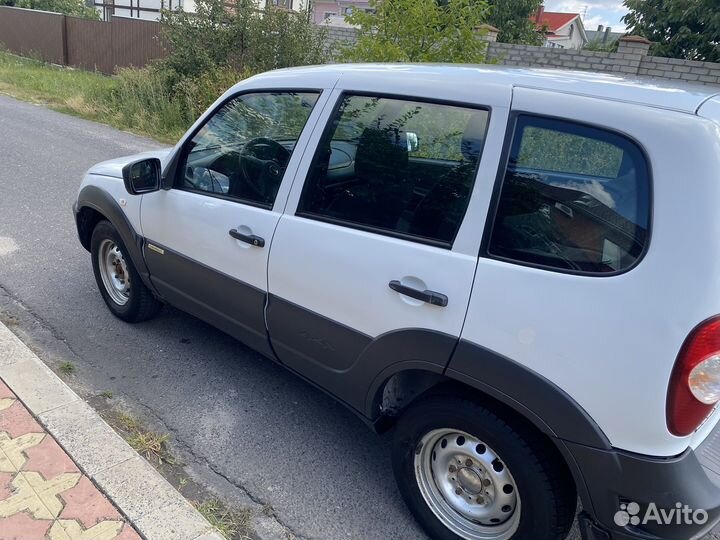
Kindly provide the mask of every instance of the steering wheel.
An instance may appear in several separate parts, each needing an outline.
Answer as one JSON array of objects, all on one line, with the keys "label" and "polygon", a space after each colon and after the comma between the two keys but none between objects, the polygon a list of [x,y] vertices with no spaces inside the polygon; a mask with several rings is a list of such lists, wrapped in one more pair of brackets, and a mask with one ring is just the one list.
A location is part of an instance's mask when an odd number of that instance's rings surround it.
[{"label": "steering wheel", "polygon": [[239,153],[239,168],[245,185],[259,198],[264,201],[268,199],[268,195],[274,192],[282,178],[291,154],[289,150],[276,141],[266,137],[257,137],[247,142]]}]

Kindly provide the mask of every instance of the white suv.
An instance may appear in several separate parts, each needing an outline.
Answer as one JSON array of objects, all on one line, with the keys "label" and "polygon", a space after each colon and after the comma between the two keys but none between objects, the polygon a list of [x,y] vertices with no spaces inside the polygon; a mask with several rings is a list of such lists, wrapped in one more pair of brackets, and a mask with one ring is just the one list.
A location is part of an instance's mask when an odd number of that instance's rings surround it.
[{"label": "white suv", "polygon": [[720,520],[720,430],[716,405],[720,397],[720,261],[715,243],[720,235],[720,99],[715,88],[668,85],[601,74],[492,68],[484,66],[354,65],[285,69],[250,78],[231,88],[203,115],[173,149],[101,163],[86,173],[75,208],[80,241],[90,251],[98,287],[112,313],[131,323],[149,318],[166,302],[211,323],[336,397],[378,431],[394,427],[393,469],[403,497],[431,538],[446,540],[563,539],[581,502],[580,527],[585,539],[697,538]]}]

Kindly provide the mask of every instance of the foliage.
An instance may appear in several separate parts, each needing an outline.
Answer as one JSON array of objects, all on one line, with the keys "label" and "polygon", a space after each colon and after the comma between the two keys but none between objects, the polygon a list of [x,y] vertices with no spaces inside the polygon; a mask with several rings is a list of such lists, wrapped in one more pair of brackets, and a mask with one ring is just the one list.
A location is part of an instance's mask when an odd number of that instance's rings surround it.
[{"label": "foliage", "polygon": [[703,61],[720,62],[720,13],[717,0],[625,0],[623,5],[630,10],[623,18],[631,33],[643,36],[653,42],[651,50],[652,55]]},{"label": "foliage", "polygon": [[487,22],[500,30],[497,40],[501,42],[534,45],[538,46],[542,44],[543,38],[541,33],[537,31],[534,21],[530,17],[542,6],[543,0],[490,0],[491,6]]},{"label": "foliage", "polygon": [[75,371],[75,367],[73,363],[69,362],[62,362],[59,366],[58,368],[60,372],[64,375],[72,375]]},{"label": "foliage", "polygon": [[117,84],[115,80],[92,73],[78,70],[73,70],[47,65],[39,61],[15,56],[0,50],[0,91],[28,101],[46,103],[61,111],[85,116],[91,119],[97,118],[95,111],[91,109],[90,102],[99,102]]},{"label": "foliage", "polygon": [[94,19],[99,19],[99,12],[93,7],[87,6],[84,0],[0,0],[0,5],[4,5],[30,9],[41,10]]},{"label": "foliage", "polygon": [[583,50],[601,52],[617,52],[619,41],[614,39],[613,41],[604,43],[598,39],[588,42],[583,48]]},{"label": "foliage", "polygon": [[177,461],[170,451],[168,445],[170,438],[169,434],[159,434],[145,429],[138,419],[128,412],[124,411],[114,412],[110,420],[113,425],[119,429],[120,433],[134,449],[152,463],[157,462],[158,467],[164,463],[171,465],[177,464]]},{"label": "foliage", "polygon": [[162,21],[163,35],[169,46],[170,54],[163,64],[182,76],[194,76],[222,67],[230,67],[235,70],[255,73],[285,67],[322,63],[326,60],[324,48],[325,29],[312,23],[307,13],[298,13],[272,7],[259,10],[254,0],[196,0],[196,14],[179,11],[164,11]]},{"label": "foliage", "polygon": [[476,28],[486,21],[490,6],[486,0],[448,0],[441,2],[434,0],[370,0],[371,11],[355,10],[345,18],[347,22],[358,27],[357,42],[342,49],[341,58],[347,61],[392,62],[449,62],[480,63],[485,59],[486,43],[480,39]]},{"label": "foliage", "polygon": [[421,157],[442,160],[463,161],[461,147],[464,132],[472,116],[487,113],[450,105],[428,104],[417,102],[400,102],[384,98],[357,96],[348,96],[343,101],[340,115],[332,140],[352,141],[357,143],[365,129],[378,125],[380,119],[392,129],[415,133],[419,139],[419,149],[412,152],[413,157]]},{"label": "foliage", "polygon": [[131,447],[151,462],[157,462],[158,465],[165,463],[172,465],[177,462],[168,449],[168,443],[170,438],[168,434],[159,434],[149,431],[139,431],[127,436],[127,440]]},{"label": "foliage", "polygon": [[94,73],[52,66],[37,61],[19,57],[0,51],[0,91],[28,101],[43,103],[59,111],[107,123],[121,129],[126,129],[167,142],[175,142],[181,136],[200,114],[228,88],[243,78],[243,74],[230,69],[216,68],[195,77],[179,77],[177,73],[161,65],[142,68],[121,69],[115,77],[109,77]]},{"label": "foliage", "polygon": [[227,539],[243,538],[249,538],[248,534],[251,530],[250,519],[251,521],[251,512],[247,509],[241,509],[237,510],[229,508],[218,499],[213,498],[201,503],[194,503],[197,509],[210,523],[214,527]]},{"label": "foliage", "polygon": [[209,68],[203,73],[193,76],[180,76],[173,70],[161,64],[140,69],[126,68],[118,71],[116,85],[109,94],[106,103],[114,124],[173,141],[180,137],[197,118],[223,93],[230,87],[243,78],[243,75],[229,68]]},{"label": "foliage", "polygon": [[531,126],[526,126],[523,132],[521,145],[516,165],[520,167],[589,176],[616,178],[621,165],[623,156],[623,149],[606,142],[573,134]]}]

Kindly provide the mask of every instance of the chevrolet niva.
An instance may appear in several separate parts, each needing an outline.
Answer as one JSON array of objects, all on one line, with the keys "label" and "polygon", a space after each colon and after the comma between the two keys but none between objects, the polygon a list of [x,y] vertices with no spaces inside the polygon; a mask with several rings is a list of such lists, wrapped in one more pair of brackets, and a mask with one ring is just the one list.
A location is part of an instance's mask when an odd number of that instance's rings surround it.
[{"label": "chevrolet niva", "polygon": [[[393,469],[402,497],[431,538],[445,540],[559,540],[567,536],[581,500],[580,529],[585,539],[698,538],[720,521],[720,298],[720,185],[720,94],[717,89],[578,72],[464,66],[398,65],[321,66],[274,71],[244,80],[221,96],[173,148],[104,162],[87,171],[74,208],[80,242],[90,253],[96,282],[107,306],[119,318],[132,323],[152,318],[164,302],[203,319],[334,396],[379,432],[393,428]],[[661,510],[668,519],[646,519],[650,509]]]}]

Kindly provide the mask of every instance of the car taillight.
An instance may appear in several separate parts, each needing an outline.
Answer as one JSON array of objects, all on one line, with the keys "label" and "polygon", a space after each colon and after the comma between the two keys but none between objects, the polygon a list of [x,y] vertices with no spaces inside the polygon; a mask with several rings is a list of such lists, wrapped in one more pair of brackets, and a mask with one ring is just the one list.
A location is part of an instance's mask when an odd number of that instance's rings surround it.
[{"label": "car taillight", "polygon": [[706,320],[690,332],[681,349],[672,372],[668,392],[666,416],[669,431],[677,436],[685,436],[691,434],[707,417],[720,399],[720,315]]}]

